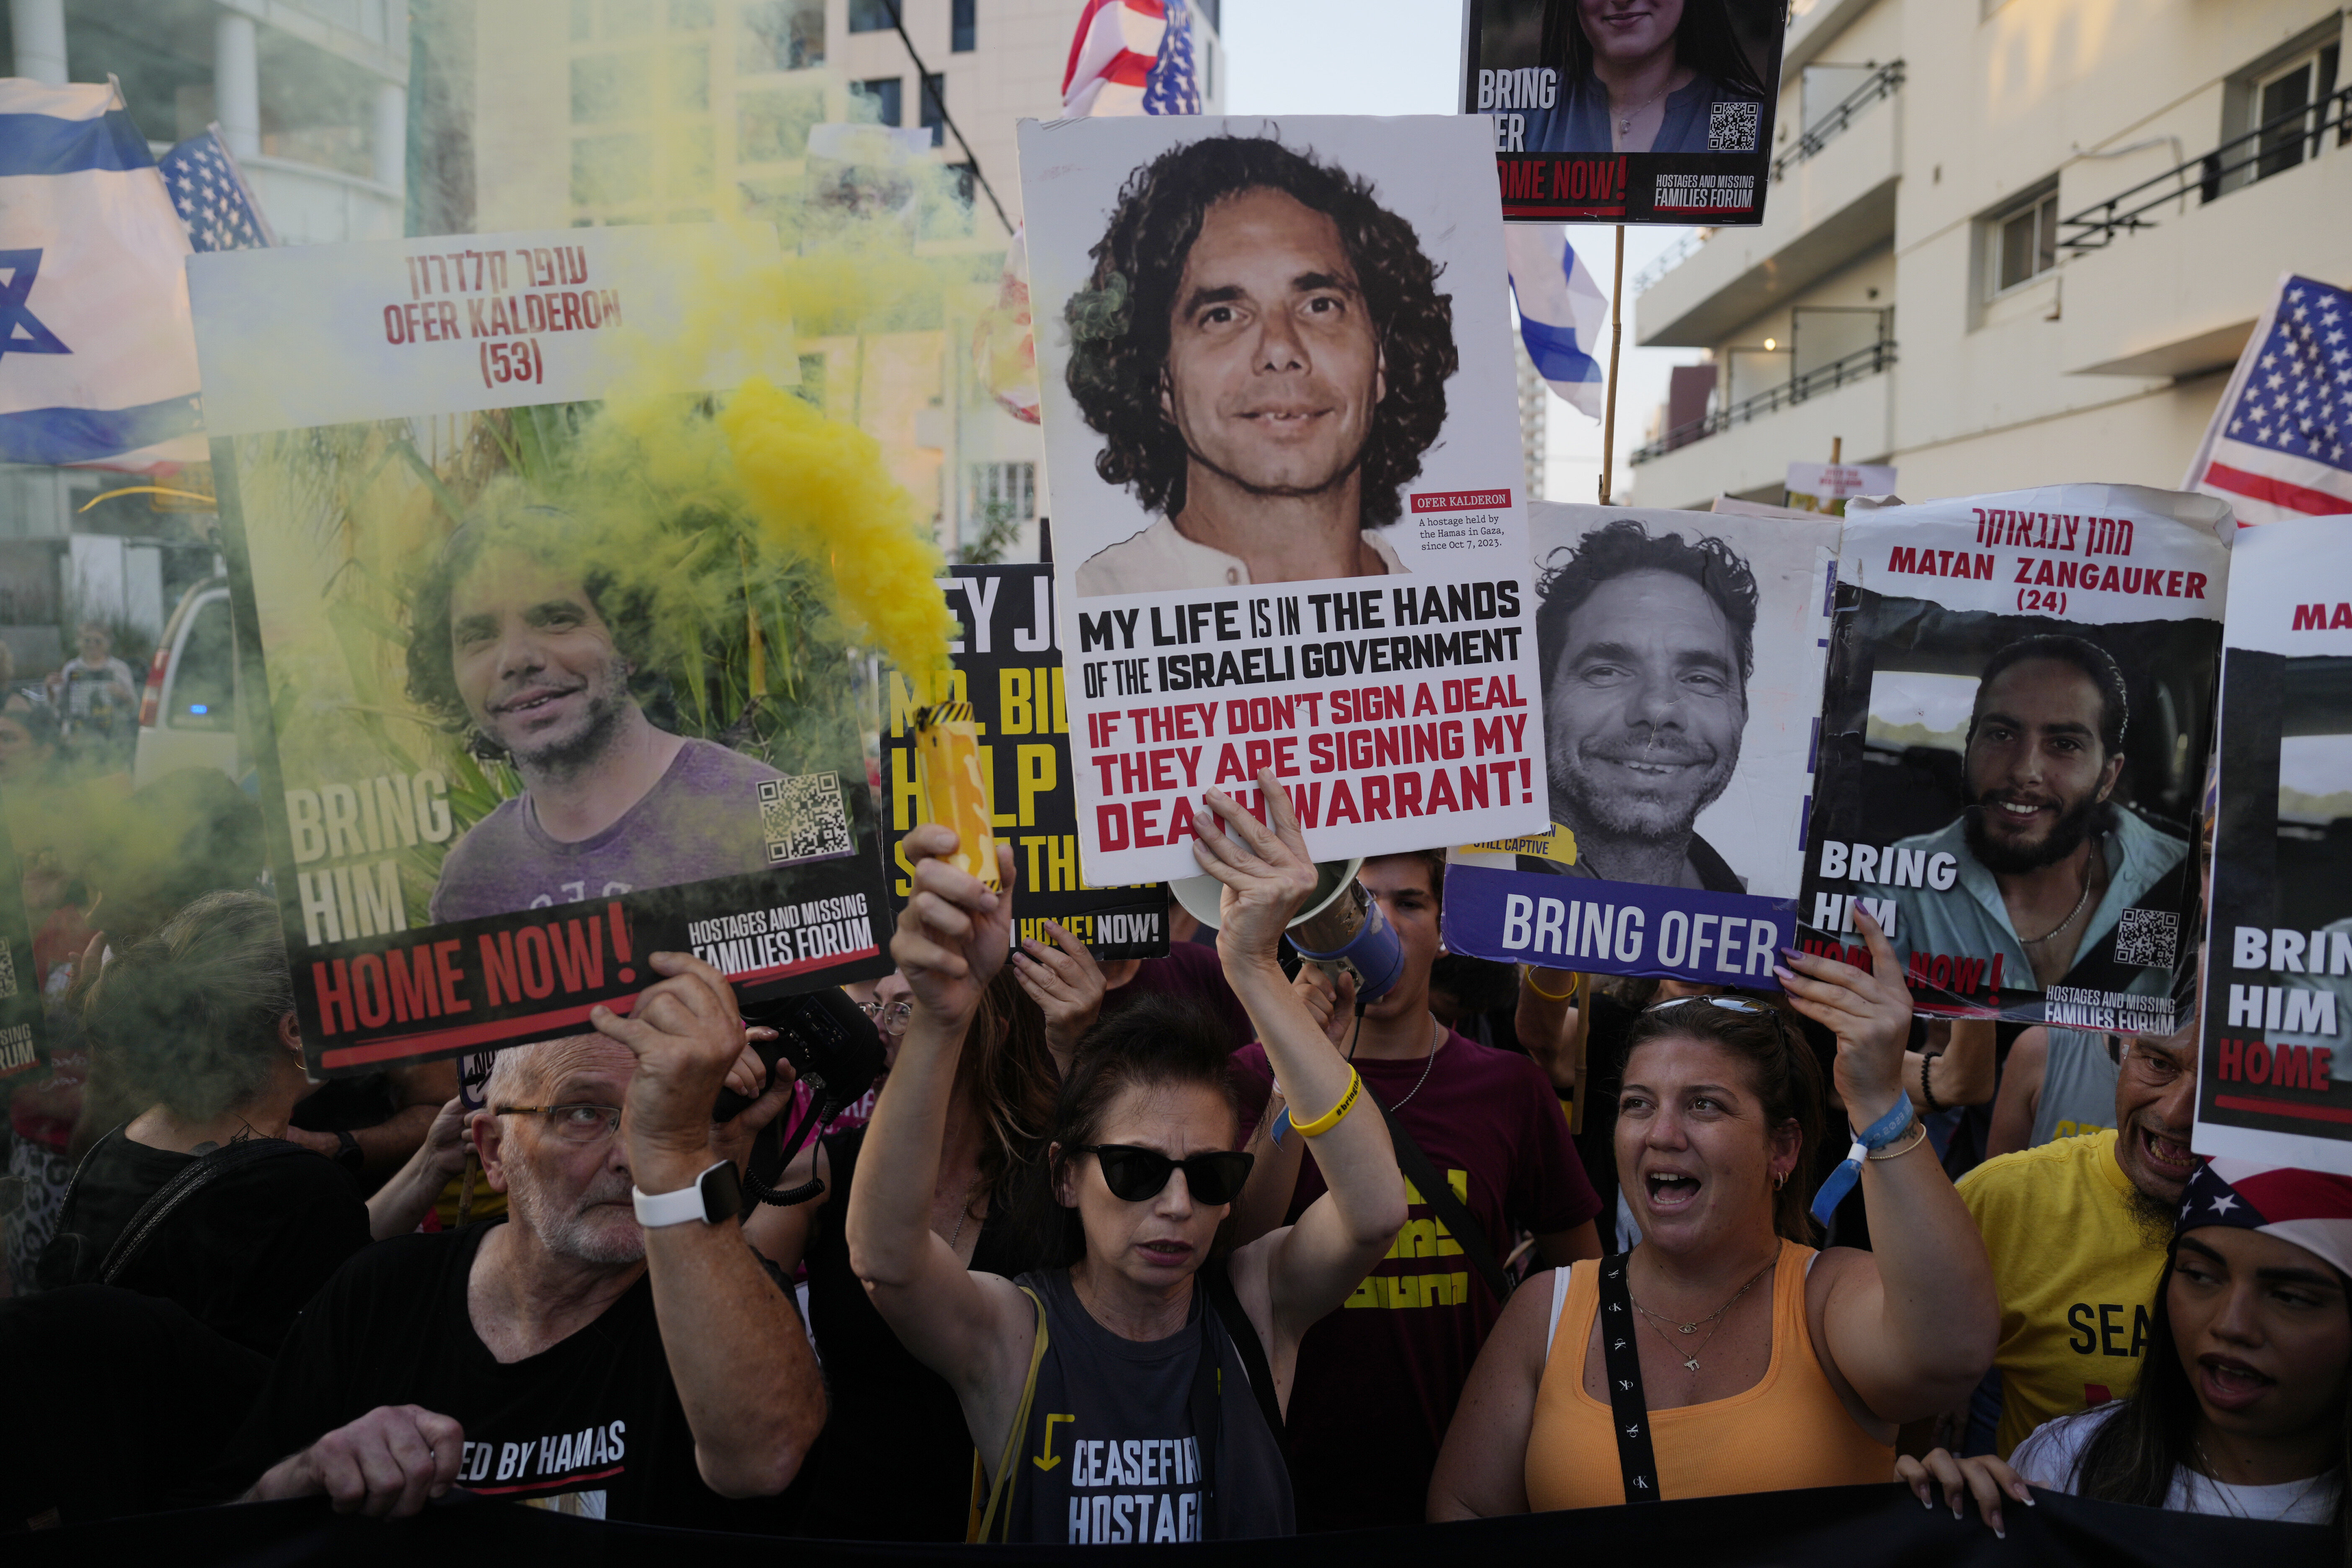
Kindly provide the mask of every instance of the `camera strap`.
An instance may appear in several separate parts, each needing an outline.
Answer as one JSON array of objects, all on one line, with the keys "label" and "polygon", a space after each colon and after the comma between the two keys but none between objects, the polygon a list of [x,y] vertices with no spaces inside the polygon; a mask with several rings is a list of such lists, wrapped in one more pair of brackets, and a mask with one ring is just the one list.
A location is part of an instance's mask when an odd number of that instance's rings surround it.
[{"label": "camera strap", "polygon": [[814,1134],[841,1112],[842,1105],[836,1093],[829,1089],[822,1074],[812,1071],[801,1080],[811,1088],[813,1103],[810,1111],[787,1135],[784,1131],[785,1116],[780,1114],[755,1139],[743,1178],[744,1192],[754,1203],[792,1207],[814,1199],[826,1190],[824,1181],[817,1177],[791,1189],[780,1191],[773,1185]]},{"label": "camera strap", "polygon": [[1627,1275],[1630,1253],[1621,1253],[1599,1261],[1598,1292],[1601,1342],[1615,1437],[1626,1503],[1654,1503],[1660,1498]]}]

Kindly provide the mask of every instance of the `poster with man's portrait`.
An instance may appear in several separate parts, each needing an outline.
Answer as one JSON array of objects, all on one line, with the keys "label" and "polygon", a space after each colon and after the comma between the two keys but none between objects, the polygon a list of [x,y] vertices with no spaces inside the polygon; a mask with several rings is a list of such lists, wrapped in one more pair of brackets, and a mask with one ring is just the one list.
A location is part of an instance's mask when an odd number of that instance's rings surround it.
[{"label": "poster with man's portrait", "polygon": [[1479,122],[1445,117],[1265,120],[1144,117],[1022,123],[1020,142],[1062,637],[1087,880],[1102,886],[1192,875],[1191,803],[1216,786],[1259,810],[1255,773],[1268,767],[1286,784],[1318,859],[1386,853],[1538,827],[1543,819],[1529,561],[1500,215]]},{"label": "poster with man's portrait", "polygon": [[1532,221],[1591,220],[1719,226],[1759,224],[1770,173],[1787,0],[1466,0],[1462,110],[1486,120],[1507,217]]},{"label": "poster with man's portrait", "polygon": [[2352,1174],[2352,516],[2293,519],[2240,530],[2233,550],[2221,680],[2217,783],[2194,1150]]},{"label": "poster with man's portrait", "polygon": [[1840,528],[1834,518],[1773,518],[1537,502],[1531,509],[1538,574],[1533,614],[1544,714],[1547,832],[1455,847],[1447,874],[1444,916],[1448,947],[1482,957],[1582,972],[1661,975],[1771,988],[1776,950],[1794,941]]},{"label": "poster with man's portrait", "polygon": [[2230,552],[2215,531],[2229,521],[2224,502],[2132,486],[2084,484],[1905,505],[1857,498],[1848,508],[1824,709],[1822,753],[1807,861],[1804,948],[1861,957],[1854,910],[1866,910],[1887,934],[1921,1011],[1942,1016],[1992,1016],[2095,1030],[2169,1035],[2183,1016],[2200,897],[2192,844],[2208,757]]},{"label": "poster with man's portrait", "polygon": [[[649,953],[690,951],[730,975],[745,1003],[880,973],[887,906],[849,650],[828,638],[810,572],[775,554],[755,522],[707,486],[674,487],[598,416],[605,389],[639,362],[624,349],[622,322],[669,342],[685,333],[694,285],[761,248],[741,231],[709,226],[500,235],[490,250],[433,239],[203,256],[190,268],[237,641],[237,723],[249,734],[310,1070],[326,1077],[585,1031],[593,1005],[620,1008],[656,978]],[[297,333],[312,352],[257,373],[252,343]],[[684,397],[666,460],[686,470],[698,416]]]}]

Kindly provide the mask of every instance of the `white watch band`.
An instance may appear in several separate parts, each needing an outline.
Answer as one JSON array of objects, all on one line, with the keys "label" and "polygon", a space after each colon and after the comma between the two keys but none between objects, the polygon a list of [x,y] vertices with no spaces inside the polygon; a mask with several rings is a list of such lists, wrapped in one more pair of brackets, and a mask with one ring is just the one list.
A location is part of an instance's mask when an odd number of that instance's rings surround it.
[{"label": "white watch band", "polygon": [[706,1198],[701,1187],[701,1178],[727,1163],[721,1161],[706,1169],[693,1184],[675,1191],[657,1194],[649,1194],[633,1185],[632,1195],[635,1216],[641,1226],[647,1228],[657,1228],[692,1222],[707,1222]]}]

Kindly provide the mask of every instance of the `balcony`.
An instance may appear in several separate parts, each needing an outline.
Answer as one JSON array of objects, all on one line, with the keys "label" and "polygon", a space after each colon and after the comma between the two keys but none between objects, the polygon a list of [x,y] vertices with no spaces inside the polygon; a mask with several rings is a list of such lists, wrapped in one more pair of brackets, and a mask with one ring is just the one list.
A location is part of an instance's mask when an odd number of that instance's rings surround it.
[{"label": "balcony", "polygon": [[2335,279],[2352,271],[2352,89],[2348,88],[2063,219],[2063,365],[2070,374],[2182,377],[2233,363],[2284,270]]},{"label": "balcony", "polygon": [[1630,461],[1638,468],[1637,491],[1643,506],[1704,507],[1716,494],[1745,492],[1780,482],[1792,458],[1829,458],[1833,438],[1842,442],[1847,461],[1873,461],[1890,450],[1892,380],[1884,374],[1896,362],[1896,344],[1889,338],[1721,408],[1634,451]]},{"label": "balcony", "polygon": [[1741,326],[1894,236],[1900,154],[1902,62],[1896,61],[1875,72],[1774,163],[1763,222],[1756,226],[1723,228],[1641,295],[1636,341],[1649,346],[1706,346],[1719,342]]}]

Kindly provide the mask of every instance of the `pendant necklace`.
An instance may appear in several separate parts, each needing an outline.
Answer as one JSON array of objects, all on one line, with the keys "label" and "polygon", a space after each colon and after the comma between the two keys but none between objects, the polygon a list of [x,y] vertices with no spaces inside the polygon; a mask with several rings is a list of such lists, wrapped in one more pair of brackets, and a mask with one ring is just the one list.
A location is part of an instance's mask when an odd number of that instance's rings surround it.
[{"label": "pendant necklace", "polygon": [[1664,1325],[1670,1324],[1682,1335],[1693,1335],[1704,1325],[1714,1324],[1707,1336],[1696,1350],[1686,1351],[1677,1348],[1670,1338],[1665,1342],[1681,1360],[1687,1370],[1695,1373],[1700,1370],[1699,1355],[1706,1351],[1719,1330],[1725,1315],[1774,1265],[1769,1262],[1711,1315],[1693,1321],[1684,1322],[1652,1312],[1627,1295],[1636,1311],[1652,1324],[1663,1340],[1665,1336]]}]

